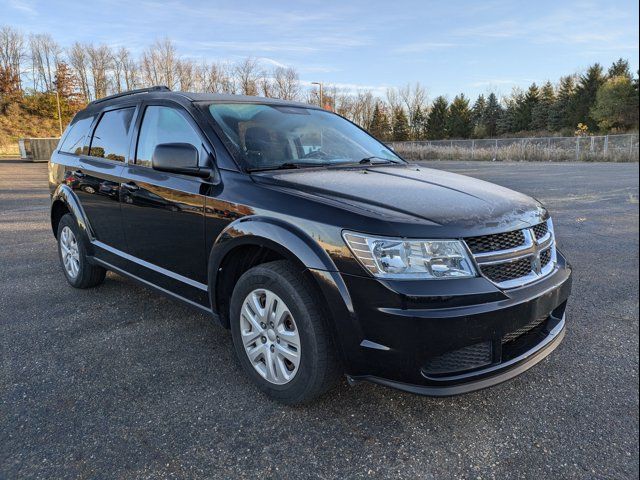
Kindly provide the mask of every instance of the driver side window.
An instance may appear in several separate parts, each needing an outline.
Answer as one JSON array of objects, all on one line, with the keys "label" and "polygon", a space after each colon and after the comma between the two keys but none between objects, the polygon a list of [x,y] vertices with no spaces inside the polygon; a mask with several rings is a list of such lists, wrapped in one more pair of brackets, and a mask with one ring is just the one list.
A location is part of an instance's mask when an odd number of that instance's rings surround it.
[{"label": "driver side window", "polygon": [[136,153],[136,164],[148,167],[152,167],[152,155],[157,145],[169,143],[185,143],[190,144],[197,148],[201,153],[200,158],[204,158],[201,137],[190,124],[180,111],[174,108],[162,106],[148,106],[145,110],[140,131]]}]

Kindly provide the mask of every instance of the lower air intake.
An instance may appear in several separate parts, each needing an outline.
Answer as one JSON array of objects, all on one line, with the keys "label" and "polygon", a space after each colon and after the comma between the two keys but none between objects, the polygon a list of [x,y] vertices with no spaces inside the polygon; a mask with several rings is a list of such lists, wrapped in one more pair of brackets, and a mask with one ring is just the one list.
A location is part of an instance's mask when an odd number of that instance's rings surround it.
[{"label": "lower air intake", "polygon": [[488,365],[492,363],[492,346],[491,342],[487,341],[448,352],[429,361],[422,369],[425,375],[436,375],[449,374],[479,368]]}]

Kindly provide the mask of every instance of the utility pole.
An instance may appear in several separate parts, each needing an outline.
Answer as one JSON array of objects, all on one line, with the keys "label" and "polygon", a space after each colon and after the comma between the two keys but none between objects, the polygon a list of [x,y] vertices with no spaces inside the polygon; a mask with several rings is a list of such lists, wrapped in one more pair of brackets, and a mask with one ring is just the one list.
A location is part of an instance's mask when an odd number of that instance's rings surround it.
[{"label": "utility pole", "polygon": [[63,132],[62,122],[61,115],[61,108],[59,94],[58,90],[55,91],[57,103],[57,110],[58,114],[59,126],[60,136],[62,136]]},{"label": "utility pole", "polygon": [[323,107],[324,109],[323,94],[323,86],[322,82],[311,82],[312,85],[318,85],[319,87],[319,103],[322,109]]}]

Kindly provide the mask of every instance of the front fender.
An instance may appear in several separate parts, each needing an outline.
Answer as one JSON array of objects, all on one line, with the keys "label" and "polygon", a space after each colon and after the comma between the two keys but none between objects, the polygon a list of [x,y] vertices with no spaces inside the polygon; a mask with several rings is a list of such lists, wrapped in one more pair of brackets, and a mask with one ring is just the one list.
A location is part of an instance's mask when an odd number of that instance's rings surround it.
[{"label": "front fender", "polygon": [[287,258],[295,257],[305,268],[326,271],[338,271],[333,261],[322,247],[309,235],[293,224],[274,218],[258,216],[246,216],[229,224],[219,235],[215,241],[210,256],[210,266],[213,271],[217,271],[225,256],[229,251],[243,244],[248,244],[264,246],[272,249],[280,253]]},{"label": "front fender", "polygon": [[[305,232],[296,226],[280,219],[258,216],[247,216],[230,223],[216,240],[210,254],[209,273],[209,291],[212,308],[219,314],[218,308],[220,299],[216,298],[218,290],[219,271],[227,254],[237,247],[244,245],[253,245],[262,246],[277,252],[284,257],[304,267],[310,274],[313,281],[317,286],[331,317],[330,326],[343,360],[349,365],[355,362],[362,335],[353,307],[353,303],[345,283],[334,262],[320,244]],[[219,315],[220,321],[225,325],[223,315]]]},{"label": "front fender", "polygon": [[[60,184],[51,196],[51,215],[54,216],[56,202],[62,202],[72,214],[75,218],[80,228],[90,241],[95,239],[95,235],[92,228],[76,194],[74,192],[67,184]],[[53,224],[53,217],[52,219],[52,226]],[[55,235],[58,232],[54,232]]]}]

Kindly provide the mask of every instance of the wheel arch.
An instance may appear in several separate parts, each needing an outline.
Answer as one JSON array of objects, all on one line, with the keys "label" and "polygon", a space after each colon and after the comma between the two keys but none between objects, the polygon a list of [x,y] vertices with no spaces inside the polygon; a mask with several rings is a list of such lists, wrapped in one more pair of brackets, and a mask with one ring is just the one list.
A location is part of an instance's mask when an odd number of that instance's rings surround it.
[{"label": "wheel arch", "polygon": [[[307,234],[294,225],[278,219],[259,216],[253,216],[242,218],[228,225],[215,241],[209,257],[208,283],[211,306],[224,327],[229,327],[228,311],[230,295],[236,282],[243,273],[254,266],[276,260],[288,260],[303,272],[310,270],[337,271],[335,264],[321,246]],[[322,296],[321,290],[311,275],[305,275],[313,284],[318,295]]]},{"label": "wheel arch", "polygon": [[75,218],[81,230],[90,240],[95,238],[87,217],[76,195],[68,185],[61,184],[56,189],[52,196],[52,200],[50,214],[51,225],[54,235],[57,239],[57,230],[59,222],[63,215],[70,212]]}]

